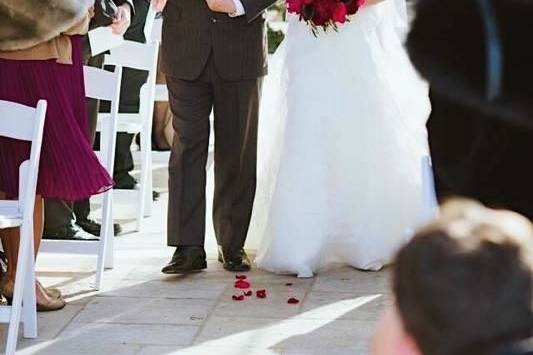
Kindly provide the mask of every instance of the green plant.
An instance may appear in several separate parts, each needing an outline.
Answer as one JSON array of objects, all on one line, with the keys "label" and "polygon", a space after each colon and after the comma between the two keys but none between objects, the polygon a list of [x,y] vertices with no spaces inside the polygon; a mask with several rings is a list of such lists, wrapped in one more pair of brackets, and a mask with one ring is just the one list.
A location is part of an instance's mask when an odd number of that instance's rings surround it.
[{"label": "green plant", "polygon": [[269,25],[268,28],[268,44],[269,52],[270,54],[274,53],[284,38],[284,33],[281,31],[277,31],[273,30]]}]

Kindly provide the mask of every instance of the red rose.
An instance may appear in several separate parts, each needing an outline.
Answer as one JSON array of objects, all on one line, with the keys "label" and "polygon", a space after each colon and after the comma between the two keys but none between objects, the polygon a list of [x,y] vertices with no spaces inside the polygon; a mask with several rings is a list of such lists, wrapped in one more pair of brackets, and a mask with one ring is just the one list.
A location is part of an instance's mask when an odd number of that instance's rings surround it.
[{"label": "red rose", "polygon": [[267,297],[266,290],[264,289],[260,289],[262,290],[257,290],[256,293],[256,297],[259,298],[263,299]]},{"label": "red rose", "polygon": [[359,0],[351,0],[350,2],[346,3],[346,12],[349,14],[347,15],[352,15],[356,13],[359,8]]},{"label": "red rose", "polygon": [[336,5],[336,0],[315,0],[315,13],[312,20],[315,25],[319,26],[323,26],[330,22],[332,18]]},{"label": "red rose", "polygon": [[235,281],[235,285],[234,283],[235,288],[243,289],[247,289],[251,287],[250,283],[244,280],[238,279],[240,280]]},{"label": "red rose", "polygon": [[287,0],[287,8],[289,12],[300,14],[304,5],[313,3],[313,0]]},{"label": "red rose", "polygon": [[332,18],[337,23],[341,23],[341,24],[346,22],[347,10],[346,6],[343,2],[339,2],[334,10]]}]

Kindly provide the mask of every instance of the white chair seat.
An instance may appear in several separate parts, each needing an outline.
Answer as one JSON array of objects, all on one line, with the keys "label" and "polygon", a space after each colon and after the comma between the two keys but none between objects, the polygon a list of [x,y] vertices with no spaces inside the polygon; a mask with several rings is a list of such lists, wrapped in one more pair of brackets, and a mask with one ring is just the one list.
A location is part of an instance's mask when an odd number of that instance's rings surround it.
[{"label": "white chair seat", "polygon": [[22,214],[19,210],[17,203],[12,203],[9,201],[2,201],[0,204],[0,229],[18,227],[22,224],[23,218]]},{"label": "white chair seat", "polygon": [[[143,123],[141,115],[137,113],[129,114],[118,114],[117,131],[122,132],[133,134],[140,133],[143,127]],[[101,131],[102,121],[110,118],[110,114],[103,113],[98,115],[97,131]]]}]

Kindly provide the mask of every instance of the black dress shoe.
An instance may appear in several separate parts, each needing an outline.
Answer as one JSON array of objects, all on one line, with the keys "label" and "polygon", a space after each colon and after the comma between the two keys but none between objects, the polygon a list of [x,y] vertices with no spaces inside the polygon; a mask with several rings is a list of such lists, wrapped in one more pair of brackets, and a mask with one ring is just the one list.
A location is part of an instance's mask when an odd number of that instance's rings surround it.
[{"label": "black dress shoe", "polygon": [[[89,219],[85,219],[83,220],[76,220],[76,225],[80,227],[86,232],[91,234],[95,236],[100,236],[101,230],[101,224],[96,222],[96,221]],[[119,235],[122,231],[122,229],[120,225],[116,223],[113,224],[114,234],[115,236]]]},{"label": "black dress shoe", "polygon": [[113,178],[115,182],[114,189],[118,189],[131,190],[135,189],[138,184],[138,181],[132,176],[129,173],[126,172],[122,173],[115,174]]},{"label": "black dress shoe", "polygon": [[207,268],[206,255],[203,247],[195,246],[188,246],[186,247],[178,247],[175,252],[170,262],[162,269],[162,273],[167,274],[186,274],[200,271]]},{"label": "black dress shoe", "polygon": [[234,272],[243,272],[251,270],[251,262],[246,252],[242,248],[236,252],[225,251],[219,246],[218,260],[223,264],[224,269]]},{"label": "black dress shoe", "polygon": [[86,232],[82,229],[78,227],[73,226],[69,226],[50,231],[45,230],[43,234],[43,239],[56,240],[66,240],[89,241],[96,241],[100,239],[93,235]]}]

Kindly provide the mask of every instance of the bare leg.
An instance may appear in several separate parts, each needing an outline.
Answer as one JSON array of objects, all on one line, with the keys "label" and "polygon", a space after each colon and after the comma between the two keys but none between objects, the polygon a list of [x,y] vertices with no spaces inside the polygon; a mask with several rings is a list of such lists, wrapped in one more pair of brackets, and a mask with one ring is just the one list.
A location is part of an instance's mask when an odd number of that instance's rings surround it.
[{"label": "bare leg", "polygon": [[[5,284],[6,289],[12,289],[14,284],[17,267],[18,255],[20,240],[20,228],[9,228],[1,231],[1,237],[2,243],[8,262]],[[43,199],[39,196],[37,196],[35,201],[34,218],[34,231],[35,257],[37,255],[42,237],[44,221],[44,206]],[[37,287],[37,303],[47,305],[52,301],[51,299],[41,287]],[[0,192],[0,198],[5,195]]]},{"label": "bare leg", "polygon": [[165,128],[168,123],[168,112],[169,106],[167,102],[156,102],[154,107],[153,126],[153,138],[157,149],[164,150],[169,150],[170,146],[165,137]]}]

